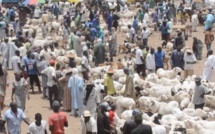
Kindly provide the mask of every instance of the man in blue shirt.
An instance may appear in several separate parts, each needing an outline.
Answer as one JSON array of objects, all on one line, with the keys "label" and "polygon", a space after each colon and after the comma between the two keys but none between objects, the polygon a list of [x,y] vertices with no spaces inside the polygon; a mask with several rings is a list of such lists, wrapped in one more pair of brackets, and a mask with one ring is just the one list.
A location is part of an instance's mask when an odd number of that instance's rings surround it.
[{"label": "man in blue shirt", "polygon": [[28,53],[27,58],[25,61],[25,65],[28,73],[29,79],[30,77],[30,84],[32,91],[33,94],[34,92],[34,83],[35,81],[37,85],[39,90],[39,93],[41,93],[40,81],[39,80],[38,74],[40,74],[37,68],[37,66],[36,62],[34,58],[34,54]]},{"label": "man in blue shirt", "polygon": [[97,15],[96,18],[93,19],[92,23],[94,28],[97,28],[99,25],[99,17]]},{"label": "man in blue shirt", "polygon": [[165,56],[165,52],[161,50],[163,49],[160,47],[158,47],[157,52],[154,53],[155,59],[156,70],[160,68],[163,68],[163,64],[165,63],[163,63]]},{"label": "man in blue shirt", "polygon": [[133,27],[135,30],[136,32],[138,28],[138,20],[136,16],[134,16]]},{"label": "man in blue shirt", "polygon": [[95,37],[97,37],[97,32],[96,28],[95,28],[90,25],[90,33],[91,43],[93,44]]},{"label": "man in blue shirt", "polygon": [[29,125],[29,123],[30,125],[29,120],[24,113],[20,108],[17,108],[17,104],[15,102],[11,102],[10,104],[10,108],[12,109],[7,110],[4,115],[3,120],[5,121],[2,123],[7,123],[7,129],[9,134],[21,134],[21,123],[23,119],[25,123]]},{"label": "man in blue shirt", "polygon": [[85,27],[89,27],[91,25],[92,26],[93,25],[90,19],[85,23]]},{"label": "man in blue shirt", "polygon": [[162,45],[165,46],[166,46],[167,41],[168,43],[169,37],[169,32],[168,32],[170,28],[168,27],[170,26],[168,26],[166,21],[163,21],[163,24],[160,26],[159,31],[160,31],[162,36],[162,41],[163,39],[166,43]]}]

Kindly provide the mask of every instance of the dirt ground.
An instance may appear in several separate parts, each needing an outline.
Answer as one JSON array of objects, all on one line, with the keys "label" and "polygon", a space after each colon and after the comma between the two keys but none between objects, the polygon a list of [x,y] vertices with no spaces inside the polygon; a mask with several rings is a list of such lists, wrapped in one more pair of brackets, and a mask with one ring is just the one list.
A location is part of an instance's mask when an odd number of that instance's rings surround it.
[{"label": "dirt ground", "polygon": [[[43,115],[43,119],[47,121],[49,116],[52,112],[53,111],[49,109],[49,101],[47,100],[42,99],[42,95],[40,94],[36,94],[34,95],[30,95],[30,100],[28,100],[26,106],[26,110],[25,112],[27,116],[31,121],[32,123],[34,120],[34,115],[39,112],[40,113]],[[68,112],[69,127],[65,129],[66,133],[67,134],[80,134],[81,127],[80,124],[80,120],[79,118],[75,118],[71,116],[70,117]],[[154,34],[150,37],[149,38],[149,46],[155,48],[156,50],[158,46],[161,46],[160,41],[161,43],[160,32],[154,32]],[[195,64],[195,74],[201,76],[203,71],[204,63],[206,56],[206,46],[204,46],[203,51],[203,59]],[[6,94],[5,101],[6,106],[2,113],[3,115],[5,111],[9,109],[9,107],[8,106],[11,101],[11,90],[12,92],[11,85],[7,88]],[[204,39],[203,26],[199,26],[201,27],[198,27],[198,32],[194,32],[193,35],[194,36],[195,36],[203,41]],[[22,128],[22,134],[26,133],[27,131],[28,126],[23,122],[21,126]],[[122,44],[123,41],[125,36],[121,36],[123,35],[120,33],[118,35],[118,40],[119,44]],[[193,38],[191,37],[190,36],[187,42],[186,40],[186,45],[188,46],[192,46]],[[9,71],[9,77],[8,81],[11,82],[13,79],[13,75],[12,71]],[[214,50],[214,44],[213,42],[212,47]],[[120,57],[123,56],[124,56],[124,54],[120,54]],[[114,58],[116,59],[120,58],[119,57]],[[35,91],[37,90],[36,88]]]}]

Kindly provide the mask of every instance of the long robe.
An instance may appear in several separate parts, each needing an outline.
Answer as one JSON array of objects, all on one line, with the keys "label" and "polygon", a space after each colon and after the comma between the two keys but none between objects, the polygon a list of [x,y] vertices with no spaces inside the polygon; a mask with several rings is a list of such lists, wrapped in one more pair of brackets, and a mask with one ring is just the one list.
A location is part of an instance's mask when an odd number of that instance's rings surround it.
[{"label": "long robe", "polygon": [[9,42],[7,43],[3,43],[1,46],[2,59],[2,63],[5,68],[12,69],[12,66],[11,59],[14,55],[15,57],[15,51],[18,50],[18,49],[14,42]]},{"label": "long robe", "polygon": [[70,78],[70,75],[66,75],[62,77],[59,79],[59,80],[60,87],[61,85],[64,91],[63,98],[63,108],[66,112],[67,111],[71,110],[71,91],[67,86],[67,84]]},{"label": "long robe", "polygon": [[96,66],[105,62],[105,46],[101,43],[100,43],[96,45],[94,49],[95,64]]},{"label": "long robe", "polygon": [[[6,94],[6,92],[7,78],[8,74],[6,69],[4,68],[2,68],[4,74],[1,76],[0,77],[0,105],[2,106],[4,103],[4,98]],[[0,108],[2,109],[1,106]]]},{"label": "long robe", "polygon": [[154,54],[148,53],[146,56],[146,67],[148,70],[155,71],[156,66],[155,65],[155,58]]},{"label": "long robe", "polygon": [[206,59],[204,68],[203,73],[203,79],[210,81],[212,80],[212,77],[214,73],[213,72],[212,66],[214,69],[215,65],[215,56],[213,55],[211,55]]},{"label": "long robe", "polygon": [[78,110],[78,115],[81,116],[83,111],[83,106],[84,90],[83,92],[84,88],[84,83],[83,79],[73,72],[73,76],[71,77],[70,78],[68,83],[68,87],[71,91],[71,99],[72,97],[71,102],[72,114],[74,114],[75,110],[79,109]]},{"label": "long robe", "polygon": [[208,14],[206,17],[205,26],[204,25],[204,30],[206,30],[211,27],[214,21],[214,16],[212,14]]},{"label": "long robe", "polygon": [[114,55],[116,55],[118,46],[117,45],[117,32],[114,32],[112,36],[113,36],[113,47]]},{"label": "long robe", "polygon": [[155,1],[153,0],[149,0],[149,8],[154,8],[155,4]]},{"label": "long robe", "polygon": [[72,33],[71,32],[69,39],[68,43],[69,41],[67,49],[68,48],[70,49],[68,50],[73,50],[74,48],[73,42],[74,38],[74,34]]},{"label": "long robe", "polygon": [[126,80],[125,89],[124,96],[130,97],[134,99],[135,101],[136,97],[134,85],[133,76],[129,74],[129,75],[126,76]]},{"label": "long robe", "polygon": [[172,53],[171,58],[171,62],[172,68],[176,67],[180,67],[183,71],[184,67],[184,60],[183,62],[184,53],[180,51],[179,53],[177,50],[174,50]]},{"label": "long robe", "polygon": [[102,41],[103,43],[104,40],[104,34],[102,30],[102,29],[99,28],[98,33],[98,38],[103,40]]},{"label": "long robe", "polygon": [[198,25],[199,21],[198,23],[198,15],[197,14],[193,14],[191,18],[192,26],[192,31],[196,31],[196,29]]},{"label": "long robe", "polygon": [[[99,94],[96,90],[94,86],[92,90],[90,93],[88,98],[84,109],[90,111],[92,117],[95,118],[96,115],[96,111],[97,105],[98,104],[100,103],[100,99]],[[87,95],[87,90],[89,89],[85,89],[84,94],[85,98],[84,96],[85,99]]]},{"label": "long robe", "polygon": [[110,14],[107,19],[108,31],[111,31],[112,23],[112,16]]},{"label": "long robe", "polygon": [[82,57],[82,49],[80,37],[76,35],[74,35],[73,38],[73,42],[74,50],[75,50],[78,57]]}]

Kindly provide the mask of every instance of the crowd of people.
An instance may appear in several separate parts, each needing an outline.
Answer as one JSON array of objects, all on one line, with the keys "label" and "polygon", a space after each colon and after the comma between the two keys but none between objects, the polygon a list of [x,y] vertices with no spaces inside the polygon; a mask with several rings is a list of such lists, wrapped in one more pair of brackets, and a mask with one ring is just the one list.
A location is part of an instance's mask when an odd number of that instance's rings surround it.
[{"label": "crowd of people", "polygon": [[[4,109],[6,90],[9,84],[8,73],[8,69],[13,71],[14,80],[11,82],[12,90],[10,108],[4,114],[0,128],[1,133],[6,133],[5,122],[7,125],[7,130],[9,134],[21,134],[21,123],[23,119],[29,126],[27,134],[47,134],[47,123],[42,117],[42,113],[35,113],[35,122],[31,123],[24,113],[26,109],[26,103],[30,98],[30,94],[34,95],[36,93],[42,94],[43,99],[48,99],[50,107],[55,112],[49,116],[48,125],[52,134],[64,134],[64,127],[68,127],[68,118],[66,112],[70,112],[70,116],[80,117],[81,123],[82,134],[116,134],[114,120],[117,116],[115,112],[116,106],[110,103],[102,102],[101,97],[96,88],[89,75],[91,67],[100,65],[108,61],[113,62],[118,53],[117,52],[119,42],[117,39],[119,36],[118,30],[120,17],[117,12],[128,10],[128,5],[123,5],[118,0],[116,10],[109,10],[108,2],[92,0],[89,3],[69,4],[69,8],[60,6],[58,2],[49,3],[42,5],[28,5],[28,8],[32,10],[32,13],[28,14],[19,8],[25,6],[22,2],[16,7],[5,5],[1,6],[0,23],[0,30],[2,42],[0,47],[0,51],[2,60],[0,64],[0,110]],[[135,58],[134,65],[135,71],[144,79],[149,74],[154,73],[160,68],[164,68],[166,58],[169,53],[165,52],[163,48],[167,47],[168,43],[173,43],[172,52],[169,57],[171,68],[180,67],[184,72],[183,79],[194,74],[194,65],[197,61],[202,59],[202,46],[206,43],[207,53],[207,57],[203,74],[203,79],[211,82],[212,78],[215,58],[211,46],[214,39],[213,33],[211,32],[214,18],[211,8],[206,17],[204,30],[205,32],[205,38],[204,43],[200,40],[194,37],[192,47],[186,47],[185,40],[186,36],[182,30],[178,28],[176,37],[172,38],[173,28],[173,23],[178,22],[185,24],[190,21],[193,32],[197,31],[198,22],[201,23],[203,15],[196,11],[190,16],[184,9],[185,2],[180,3],[166,0],[157,3],[153,0],[146,2],[140,2],[139,9],[133,19],[132,25],[128,25],[129,35],[124,44],[127,48],[127,53],[132,53],[131,48],[128,44],[136,42],[138,35],[141,35],[141,43],[133,53]],[[63,15],[63,45],[60,46],[58,42],[49,43],[45,43],[43,47],[37,47],[33,44],[36,36],[36,32],[30,33],[22,30],[26,23],[26,19],[41,19],[41,14],[51,12],[57,22],[60,15]],[[123,134],[152,134],[152,128],[148,125],[142,124],[142,115],[140,110],[133,110],[132,119],[125,122],[124,126],[120,128]],[[133,98],[135,101],[137,97],[134,87],[133,76],[130,68],[124,66],[123,70],[126,76],[125,91],[123,96]],[[104,81],[104,95],[110,95],[114,96],[116,93],[112,76],[115,72],[113,68],[109,68],[103,77]],[[148,28],[151,19],[160,32],[163,43],[156,49],[148,44],[149,37],[153,34]],[[198,95],[203,96],[209,93],[200,83],[200,78],[196,78],[197,88],[194,102],[196,108],[203,108],[205,102]],[[45,20],[40,26],[42,33],[44,39],[49,36],[53,37],[59,34],[53,27],[49,32],[49,26]],[[69,59],[66,67],[56,61],[57,57],[61,55],[62,51],[75,50],[76,54],[70,53],[65,56]],[[102,18],[106,23],[108,32],[106,35],[100,24]],[[81,57],[81,72],[77,69],[76,56]],[[81,45],[81,36],[85,37],[85,44]],[[196,10],[195,3],[189,3],[193,9]],[[142,29],[139,28],[138,21],[144,24]],[[151,18],[148,12],[152,10],[154,11]],[[73,21],[75,25],[75,29],[70,26]],[[109,44],[107,53],[105,43]],[[10,24],[14,25],[12,29],[8,28]],[[35,91],[35,83],[37,87],[38,92]],[[65,111],[61,113],[61,108]]]}]

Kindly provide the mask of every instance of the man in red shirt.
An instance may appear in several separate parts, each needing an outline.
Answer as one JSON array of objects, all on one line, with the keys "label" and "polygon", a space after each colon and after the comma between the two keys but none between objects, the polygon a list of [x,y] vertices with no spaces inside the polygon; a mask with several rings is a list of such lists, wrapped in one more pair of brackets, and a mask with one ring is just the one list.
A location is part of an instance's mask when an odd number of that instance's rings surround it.
[{"label": "man in red shirt", "polygon": [[58,101],[54,101],[52,107],[54,112],[53,114],[49,116],[49,122],[48,120],[49,125],[49,129],[51,132],[51,134],[64,134],[64,127],[68,127],[68,124],[67,117],[66,113],[58,111],[60,110],[60,103]]}]

